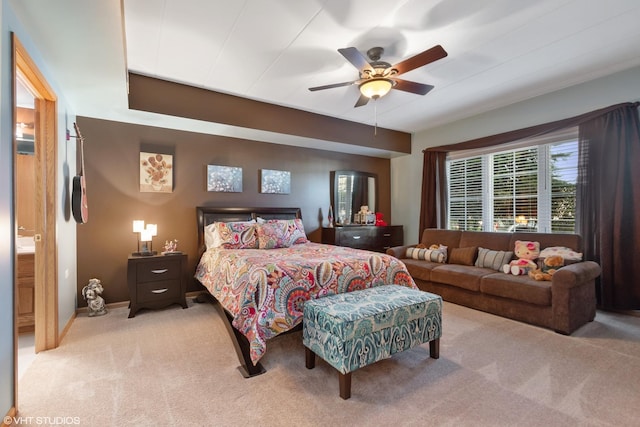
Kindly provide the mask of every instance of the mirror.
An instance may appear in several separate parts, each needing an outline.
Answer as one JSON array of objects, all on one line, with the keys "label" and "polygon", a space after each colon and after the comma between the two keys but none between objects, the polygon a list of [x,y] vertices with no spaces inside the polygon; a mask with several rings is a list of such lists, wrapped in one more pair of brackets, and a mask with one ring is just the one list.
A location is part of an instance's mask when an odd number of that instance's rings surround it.
[{"label": "mirror", "polygon": [[366,205],[369,207],[369,211],[376,212],[377,208],[376,204],[377,190],[377,175],[373,173],[353,171],[331,171],[331,190],[333,211],[335,219],[337,225],[351,225],[354,221],[354,214],[359,212],[361,206]]}]

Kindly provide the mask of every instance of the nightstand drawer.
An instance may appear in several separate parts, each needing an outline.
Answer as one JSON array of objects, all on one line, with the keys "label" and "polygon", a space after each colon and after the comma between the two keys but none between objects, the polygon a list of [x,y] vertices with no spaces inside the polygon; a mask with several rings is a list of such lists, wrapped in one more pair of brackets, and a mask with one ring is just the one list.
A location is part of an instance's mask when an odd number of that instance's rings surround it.
[{"label": "nightstand drawer", "polygon": [[151,302],[153,301],[179,297],[180,293],[180,282],[175,280],[168,280],[166,281],[158,281],[138,284],[136,291],[138,302]]},{"label": "nightstand drawer", "polygon": [[129,318],[135,317],[136,312],[142,308],[155,309],[162,308],[172,304],[179,304],[184,308],[188,307],[185,296],[187,271],[187,255],[182,253],[168,256],[160,255],[140,257],[130,256],[128,260],[127,277],[130,301],[130,307]]},{"label": "nightstand drawer", "polygon": [[147,262],[138,264],[136,270],[137,283],[141,283],[158,281],[179,279],[181,274],[181,264],[180,259],[162,259],[160,260]]}]

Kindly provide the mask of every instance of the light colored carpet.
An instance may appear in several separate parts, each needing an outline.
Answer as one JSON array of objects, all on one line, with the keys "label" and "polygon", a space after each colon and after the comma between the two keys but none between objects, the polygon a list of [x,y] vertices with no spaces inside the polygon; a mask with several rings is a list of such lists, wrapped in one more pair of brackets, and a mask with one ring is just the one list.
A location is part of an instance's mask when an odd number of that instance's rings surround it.
[{"label": "light colored carpet", "polygon": [[154,311],[143,310],[130,320],[126,308],[112,309],[106,316],[91,318],[79,314],[59,348],[39,354],[20,380],[19,407],[21,417],[73,417],[85,426],[354,426],[636,426],[640,425],[640,318],[599,312],[595,320],[570,337],[445,302],[439,360],[430,359],[426,344],[352,373],[352,399],[344,400],[338,396],[338,373],[320,359],[313,370],[306,370],[300,332],[278,337],[270,342],[263,363],[268,373],[251,379],[242,378],[231,342],[214,305],[193,303],[189,298],[189,309],[175,307]]}]

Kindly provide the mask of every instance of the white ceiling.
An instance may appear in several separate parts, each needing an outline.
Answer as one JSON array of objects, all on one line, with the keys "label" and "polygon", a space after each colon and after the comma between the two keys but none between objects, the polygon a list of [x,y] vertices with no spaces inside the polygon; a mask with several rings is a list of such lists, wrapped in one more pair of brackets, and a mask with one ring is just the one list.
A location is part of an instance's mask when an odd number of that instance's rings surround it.
[{"label": "white ceiling", "polygon": [[[39,0],[10,0],[37,44],[44,46],[42,54],[53,69],[78,115],[190,128],[215,133],[229,132],[224,126],[165,119],[146,113],[126,111],[125,69],[155,77],[363,123],[389,128],[413,133],[510,104],[639,65],[640,61],[640,1],[636,0],[307,0],[123,0],[126,46],[123,42],[119,1],[59,0],[53,3]],[[382,59],[393,64],[439,44],[443,46],[449,56],[403,75],[404,79],[434,85],[435,89],[423,96],[392,90],[387,96],[358,109],[353,107],[359,95],[357,85],[312,92],[309,87],[358,79],[358,72],[336,49],[353,46],[363,52],[376,45],[386,49]],[[51,17],[63,19],[70,24],[63,27]],[[72,57],[83,60],[81,64],[68,61]]]}]

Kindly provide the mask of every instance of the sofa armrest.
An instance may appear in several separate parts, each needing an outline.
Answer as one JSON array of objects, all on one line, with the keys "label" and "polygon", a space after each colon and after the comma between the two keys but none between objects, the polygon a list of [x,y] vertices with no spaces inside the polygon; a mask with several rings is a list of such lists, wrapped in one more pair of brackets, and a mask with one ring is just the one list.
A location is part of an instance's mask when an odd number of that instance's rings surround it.
[{"label": "sofa armrest", "polygon": [[581,286],[594,281],[601,273],[601,269],[599,265],[592,261],[583,261],[565,266],[557,270],[552,279],[552,288],[564,288],[566,289],[574,287]]},{"label": "sofa armrest", "polygon": [[596,310],[596,292],[595,279],[602,273],[599,265],[592,261],[585,261],[561,267],[552,277],[552,299],[553,327],[555,331],[564,334],[570,334],[581,326],[595,318]]},{"label": "sofa armrest", "polygon": [[406,250],[411,247],[415,247],[417,245],[415,244],[413,245],[405,245],[401,246],[391,247],[386,250],[386,254],[393,256],[399,259],[406,258]]}]

